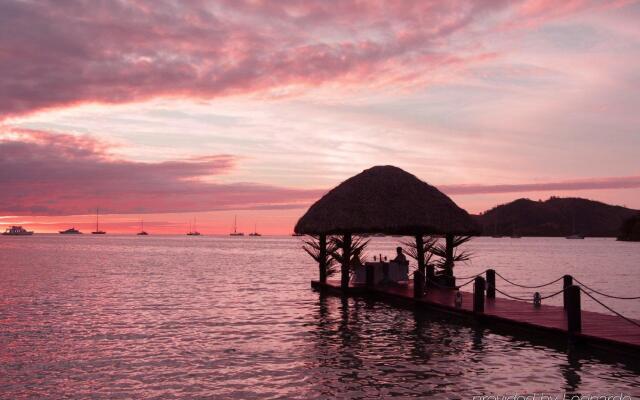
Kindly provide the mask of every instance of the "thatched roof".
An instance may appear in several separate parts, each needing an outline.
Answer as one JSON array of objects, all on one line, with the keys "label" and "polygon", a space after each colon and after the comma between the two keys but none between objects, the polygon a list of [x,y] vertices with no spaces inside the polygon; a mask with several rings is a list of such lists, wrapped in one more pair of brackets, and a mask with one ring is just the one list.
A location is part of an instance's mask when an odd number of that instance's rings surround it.
[{"label": "thatched roof", "polygon": [[467,212],[459,207],[447,196],[434,187],[401,169],[393,166],[376,166],[348,179],[329,192],[309,208],[296,224],[295,232],[305,234],[376,233],[413,235],[418,234],[472,234],[477,232],[478,228]]}]

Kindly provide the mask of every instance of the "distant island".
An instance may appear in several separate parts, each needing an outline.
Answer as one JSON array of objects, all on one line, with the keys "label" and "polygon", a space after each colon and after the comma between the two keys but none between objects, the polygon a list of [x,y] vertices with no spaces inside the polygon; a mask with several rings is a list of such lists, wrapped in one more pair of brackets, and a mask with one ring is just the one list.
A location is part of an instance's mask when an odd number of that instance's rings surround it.
[{"label": "distant island", "polygon": [[637,214],[624,221],[618,240],[623,241],[640,241],[640,214]]},{"label": "distant island", "polygon": [[[566,198],[552,197],[547,200],[534,201],[529,199],[521,198],[509,203],[497,206],[474,217],[482,230],[482,234],[488,236],[508,236],[512,235],[533,236],[566,236],[574,234],[583,235],[587,237],[620,237],[623,223],[633,217],[639,215],[640,211],[620,206],[609,205],[601,202],[578,198]],[[635,222],[635,229],[636,235],[640,227],[640,222]]]}]

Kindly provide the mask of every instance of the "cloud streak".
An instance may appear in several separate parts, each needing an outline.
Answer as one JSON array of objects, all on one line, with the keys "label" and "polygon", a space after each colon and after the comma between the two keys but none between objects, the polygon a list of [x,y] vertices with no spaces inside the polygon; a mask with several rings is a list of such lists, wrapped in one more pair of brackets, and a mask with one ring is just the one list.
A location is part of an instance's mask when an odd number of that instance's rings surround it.
[{"label": "cloud streak", "polygon": [[295,91],[297,87],[312,87],[330,83],[365,85],[384,84],[391,86],[414,83],[495,56],[475,40],[463,46],[451,46],[451,40],[466,30],[475,39],[482,30],[492,29],[478,22],[484,17],[506,15],[510,29],[534,21],[562,16],[593,5],[594,1],[578,0],[559,8],[554,2],[528,0],[519,2],[458,0],[449,2],[420,0],[404,1],[226,1],[124,1],[102,2],[78,0],[28,2],[10,0],[0,4],[0,119],[44,110],[94,102],[113,104],[140,101],[158,97],[181,98],[212,98],[229,95]]},{"label": "cloud streak", "polygon": [[235,157],[223,154],[181,160],[151,163],[136,162],[115,158],[109,152],[109,146],[88,137],[78,137],[67,134],[53,134],[39,131],[14,129],[0,134],[0,185],[3,189],[0,193],[0,213],[12,215],[64,215],[83,214],[98,205],[107,213],[139,213],[204,211],[234,209],[276,209],[298,207],[300,202],[307,203],[318,196],[320,192],[313,190],[301,190],[250,183],[216,183],[215,178],[233,169],[237,161]]},{"label": "cloud streak", "polygon": [[640,176],[628,176],[626,177],[612,177],[570,180],[554,182],[514,184],[482,185],[471,184],[465,185],[444,185],[438,187],[444,192],[451,195],[462,195],[485,194],[526,192],[555,191],[570,191],[612,189],[629,189],[640,188]]}]

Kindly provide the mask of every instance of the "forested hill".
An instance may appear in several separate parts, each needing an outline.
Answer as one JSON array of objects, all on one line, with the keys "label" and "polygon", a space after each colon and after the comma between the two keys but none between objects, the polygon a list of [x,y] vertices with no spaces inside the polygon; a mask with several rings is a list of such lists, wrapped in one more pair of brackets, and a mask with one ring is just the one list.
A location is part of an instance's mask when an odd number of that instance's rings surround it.
[{"label": "forested hill", "polygon": [[535,201],[523,198],[494,208],[474,217],[482,228],[484,235],[510,235],[514,233],[526,236],[566,236],[574,233],[581,234],[585,236],[612,237],[618,236],[623,222],[632,216],[637,215],[640,211],[618,206],[609,205],[601,202],[578,198],[564,198],[552,197],[545,201]]}]

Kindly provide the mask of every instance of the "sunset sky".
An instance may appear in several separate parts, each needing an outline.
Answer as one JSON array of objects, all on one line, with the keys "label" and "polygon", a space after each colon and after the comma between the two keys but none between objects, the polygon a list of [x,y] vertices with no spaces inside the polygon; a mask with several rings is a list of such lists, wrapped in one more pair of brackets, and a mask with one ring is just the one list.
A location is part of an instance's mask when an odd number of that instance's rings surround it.
[{"label": "sunset sky", "polygon": [[520,197],[578,196],[640,209],[640,1],[533,0],[517,1],[328,1],[292,0],[148,1],[0,0],[0,226],[17,223],[44,233],[73,226],[89,231],[96,206],[102,210],[104,227],[109,233],[134,232],[141,217],[151,233],[184,233],[194,216],[202,233],[228,233],[237,213],[241,230],[286,235],[311,203],[336,184],[373,165],[393,164],[440,188],[469,212],[476,213]]}]

